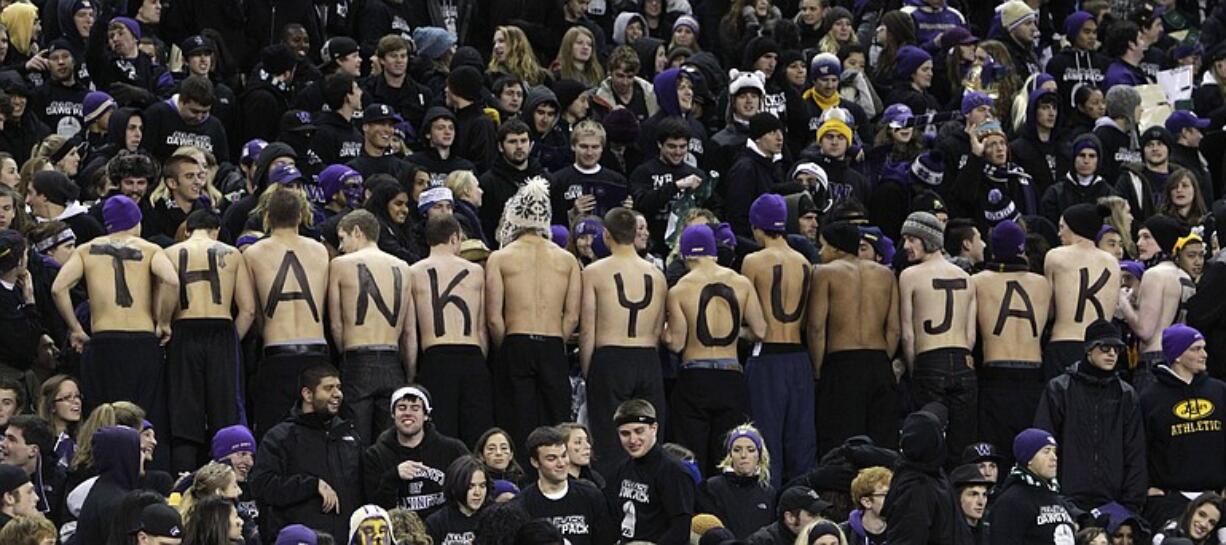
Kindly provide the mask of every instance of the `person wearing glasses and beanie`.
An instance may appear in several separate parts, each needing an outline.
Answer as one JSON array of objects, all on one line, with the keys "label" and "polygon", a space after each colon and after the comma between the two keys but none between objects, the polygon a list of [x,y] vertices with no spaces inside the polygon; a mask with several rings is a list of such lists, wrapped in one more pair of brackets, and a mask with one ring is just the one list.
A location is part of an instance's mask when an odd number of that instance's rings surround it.
[{"label": "person wearing glasses and beanie", "polygon": [[[1081,509],[1086,510],[1114,501],[1135,512],[1139,511],[1145,500],[1146,468],[1140,399],[1136,391],[1119,377],[1116,368],[1125,346],[1115,325],[1100,318],[1087,327],[1084,340],[1084,357],[1064,374],[1049,381],[1036,413],[1035,427],[1050,431],[1066,446],[1060,465],[1063,494]],[[1020,456],[1016,459],[1021,466],[1025,461]]]}]

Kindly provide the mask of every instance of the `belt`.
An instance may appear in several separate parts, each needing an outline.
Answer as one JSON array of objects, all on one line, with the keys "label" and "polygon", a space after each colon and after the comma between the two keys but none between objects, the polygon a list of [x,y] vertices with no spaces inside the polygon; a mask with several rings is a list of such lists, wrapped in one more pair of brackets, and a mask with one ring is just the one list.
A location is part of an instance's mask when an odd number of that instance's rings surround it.
[{"label": "belt", "polygon": [[741,372],[742,368],[741,364],[735,360],[725,360],[706,359],[702,360],[692,360],[681,364],[681,370],[705,369],[712,370],[721,370]]},{"label": "belt", "polygon": [[283,345],[277,345],[265,346],[263,349],[263,356],[268,357],[295,355],[312,355],[327,356],[328,352],[328,348],[326,344],[287,344]]}]

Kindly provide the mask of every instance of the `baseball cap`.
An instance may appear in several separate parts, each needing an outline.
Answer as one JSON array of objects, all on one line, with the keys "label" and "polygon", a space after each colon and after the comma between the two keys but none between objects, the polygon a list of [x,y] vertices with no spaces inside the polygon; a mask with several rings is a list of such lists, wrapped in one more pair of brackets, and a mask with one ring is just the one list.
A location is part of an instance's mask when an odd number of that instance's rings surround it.
[{"label": "baseball cap", "polygon": [[163,503],[154,503],[143,508],[136,525],[129,533],[134,533],[142,531],[151,536],[160,537],[179,538],[183,535],[182,520],[180,514],[172,507]]},{"label": "baseball cap", "polygon": [[821,514],[832,506],[831,503],[821,498],[816,491],[808,487],[802,486],[793,486],[784,491],[780,498],[778,505],[778,509],[780,514],[798,509],[803,509],[812,514]]},{"label": "baseball cap", "polygon": [[361,120],[363,123],[385,121],[389,120],[397,123],[403,120],[390,105],[374,103],[364,108]]},{"label": "baseball cap", "polygon": [[1186,128],[1197,128],[1203,130],[1209,127],[1210,123],[1210,119],[1200,119],[1194,112],[1183,110],[1172,113],[1165,122],[1166,129],[1174,136],[1178,136],[1181,131]]},{"label": "baseball cap", "polygon": [[210,40],[200,35],[195,35],[187,38],[180,46],[184,58],[201,53],[215,53],[215,47]]}]

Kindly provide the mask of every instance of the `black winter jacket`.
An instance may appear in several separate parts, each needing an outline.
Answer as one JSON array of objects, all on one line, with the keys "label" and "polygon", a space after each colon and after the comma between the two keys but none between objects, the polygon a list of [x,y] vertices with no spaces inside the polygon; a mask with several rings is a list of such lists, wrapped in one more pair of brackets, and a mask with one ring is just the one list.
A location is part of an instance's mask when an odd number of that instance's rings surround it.
[{"label": "black winter jacket", "polygon": [[765,193],[778,192],[777,187],[783,183],[783,175],[778,157],[770,157],[763,155],[755,146],[751,147],[748,142],[746,146],[740,149],[738,157],[723,179],[723,184],[726,188],[726,217],[736,235],[750,239],[754,238],[749,218],[750,207],[756,198]]},{"label": "black winter jacket", "polygon": [[1196,292],[1187,302],[1187,324],[1203,333],[1206,341],[1206,347],[1209,354],[1208,365],[1208,375],[1220,380],[1226,380],[1226,298],[1219,295],[1226,292],[1226,253],[1220,252],[1207,260]]},{"label": "black winter jacket", "polygon": [[1060,480],[1064,494],[1074,503],[1086,511],[1115,500],[1134,512],[1140,512],[1145,500],[1147,486],[1144,424],[1139,395],[1115,373],[1102,371],[1082,361],[1049,382],[1040,400],[1035,419],[1035,426],[1052,432],[1060,446]]},{"label": "black winter jacket", "polygon": [[1047,545],[1074,542],[1075,526],[1071,507],[1053,486],[1046,483],[1027,471],[1015,467],[1001,487],[996,498],[984,519],[988,538],[987,543],[991,545]]},{"label": "black winter jacket", "polygon": [[[302,413],[297,408],[292,415],[272,428],[264,435],[249,478],[253,494],[261,506],[261,536],[274,536],[286,525],[298,523],[336,535],[348,535],[348,515],[363,504],[362,483],[360,471],[361,444],[353,423],[338,416],[321,413]],[[324,512],[318,486],[320,480],[327,482],[338,495],[339,505],[336,511]]]},{"label": "black winter jacket", "polygon": [[523,170],[516,169],[500,153],[494,160],[491,168],[480,175],[478,184],[484,193],[479,211],[483,231],[488,241],[496,243],[497,226],[506,203],[528,179],[538,175],[550,181],[551,176],[536,159],[529,158]]},{"label": "black winter jacket", "polygon": [[[455,459],[470,452],[461,441],[438,433],[432,424],[427,424],[422,442],[416,447],[405,447],[398,442],[395,430],[389,429],[382,433],[376,443],[367,448],[362,457],[362,471],[366,501],[377,504],[387,509],[404,508],[416,512],[423,521],[445,504],[444,491],[446,470]],[[428,468],[419,476],[409,480],[402,480],[398,473],[398,465],[409,460],[420,462]]]},{"label": "black winter jacket", "polygon": [[887,541],[892,545],[948,545],[968,542],[960,531],[965,525],[957,525],[957,497],[941,467],[944,461],[946,447],[941,423],[937,417],[924,411],[918,411],[907,416],[903,425],[900,445],[904,456],[895,470],[882,512],[887,521]]},{"label": "black winter jacket", "polygon": [[762,527],[769,525],[775,519],[776,491],[769,483],[763,483],[755,476],[741,476],[726,470],[723,474],[714,476],[703,482],[698,491],[696,506],[698,512],[715,514],[738,539],[745,539]]},{"label": "black winter jacket", "polygon": [[1095,204],[1099,198],[1116,194],[1113,188],[1103,180],[1101,176],[1095,176],[1094,181],[1087,186],[1078,185],[1075,172],[1069,170],[1058,183],[1047,188],[1042,197],[1040,204],[1040,214],[1055,225],[1059,223],[1059,219],[1065,209],[1072,205],[1086,203]]}]

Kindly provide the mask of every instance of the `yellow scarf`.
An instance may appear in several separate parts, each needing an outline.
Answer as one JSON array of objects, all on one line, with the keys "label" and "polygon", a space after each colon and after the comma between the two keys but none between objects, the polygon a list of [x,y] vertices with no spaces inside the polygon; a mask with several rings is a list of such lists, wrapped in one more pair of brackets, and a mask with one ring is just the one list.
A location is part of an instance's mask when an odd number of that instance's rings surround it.
[{"label": "yellow scarf", "polygon": [[7,7],[0,15],[0,21],[7,27],[10,36],[11,46],[23,55],[30,55],[33,38],[33,30],[34,22],[37,16],[37,8],[30,4],[16,3]]},{"label": "yellow scarf", "polygon": [[804,100],[812,100],[823,112],[838,106],[841,100],[841,96],[837,93],[834,93],[830,98],[824,98],[817,93],[815,88],[811,87],[804,91],[803,96]]}]

